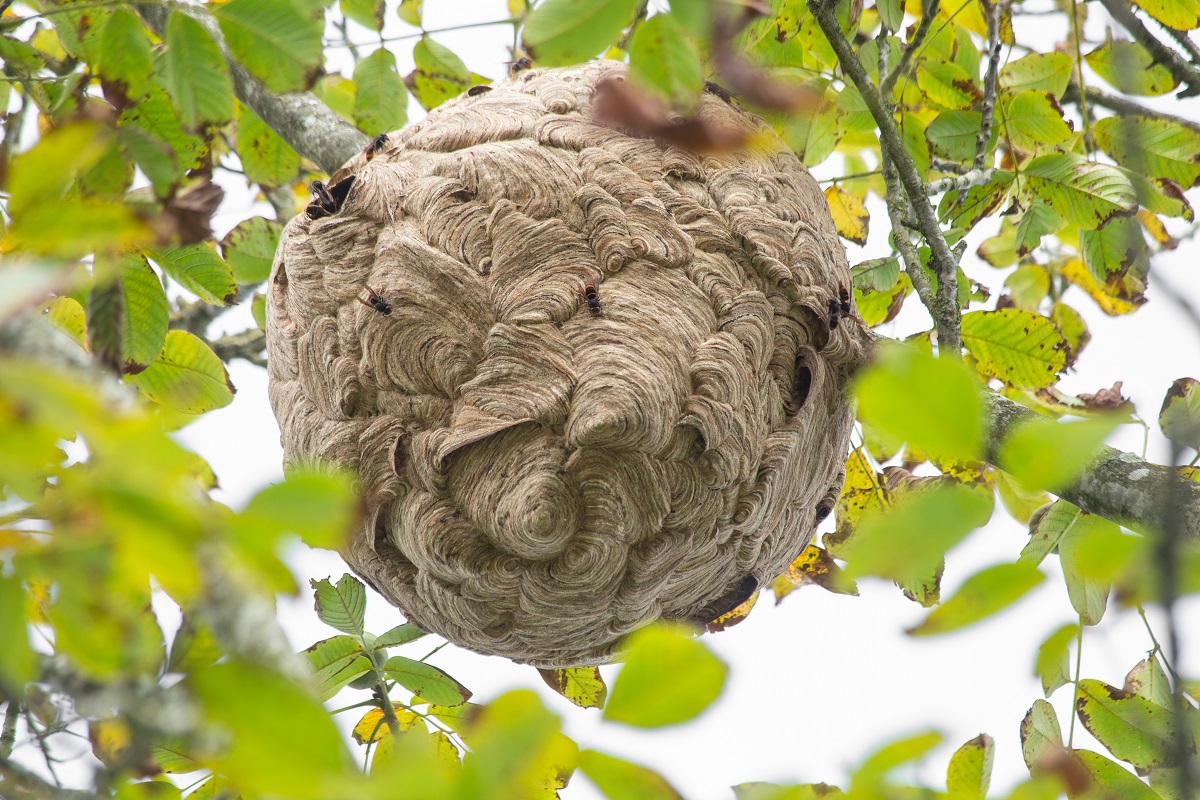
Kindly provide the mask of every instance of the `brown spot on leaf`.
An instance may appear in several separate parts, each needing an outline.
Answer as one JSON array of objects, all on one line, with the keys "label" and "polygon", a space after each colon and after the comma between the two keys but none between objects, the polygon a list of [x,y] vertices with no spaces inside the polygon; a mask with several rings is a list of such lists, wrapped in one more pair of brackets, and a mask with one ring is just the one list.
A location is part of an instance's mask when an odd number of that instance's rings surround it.
[{"label": "brown spot on leaf", "polygon": [[1095,393],[1082,393],[1077,396],[1087,407],[1099,410],[1109,410],[1132,409],[1132,405],[1129,399],[1123,396],[1121,392],[1123,382],[1117,380],[1111,388],[1100,389]]}]

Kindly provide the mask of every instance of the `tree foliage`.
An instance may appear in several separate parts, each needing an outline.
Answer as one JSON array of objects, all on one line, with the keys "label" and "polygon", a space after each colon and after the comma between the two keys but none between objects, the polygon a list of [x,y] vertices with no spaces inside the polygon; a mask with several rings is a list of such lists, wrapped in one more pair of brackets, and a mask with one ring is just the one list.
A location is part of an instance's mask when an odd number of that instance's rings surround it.
[{"label": "tree foliage", "polygon": [[[516,690],[478,706],[467,687],[435,665],[421,632],[407,623],[377,634],[365,630],[366,588],[352,576],[312,582],[316,615],[334,634],[293,655],[272,618],[271,596],[301,591],[278,555],[290,540],[335,549],[355,512],[353,483],[328,467],[297,470],[235,510],[211,499],[217,476],[169,434],[233,400],[229,359],[264,364],[261,295],[283,222],[304,208],[308,186],[373,136],[405,125],[410,95],[425,110],[498,76],[479,76],[424,27],[421,1],[241,0],[197,5],[34,1],[0,4],[0,97],[6,105],[0,171],[0,691],[0,794],[15,797],[393,797],[543,797],[553,797],[578,770],[610,798],[673,798],[680,794],[649,767],[576,745],[534,693]],[[769,586],[778,601],[807,583],[854,595],[856,578],[883,577],[931,611],[909,634],[934,637],[998,615],[1044,580],[1064,581],[1078,623],[1056,630],[1030,659],[1047,695],[1071,690],[1077,718],[1109,754],[1077,749],[1045,699],[1033,700],[1019,739],[1031,776],[1010,797],[1185,798],[1196,790],[1197,685],[1174,671],[1177,631],[1131,669],[1122,688],[1080,675],[1073,655],[1114,606],[1139,609],[1200,592],[1200,535],[1181,511],[1198,471],[1155,471],[1103,449],[1114,426],[1142,421],[1117,387],[1074,397],[1056,386],[1089,345],[1082,306],[1119,318],[1143,306],[1155,256],[1191,235],[1200,165],[1200,124],[1152,98],[1200,94],[1200,48],[1187,37],[1200,22],[1193,0],[1062,0],[1047,11],[1004,0],[678,0],[647,5],[635,0],[509,0],[515,67],[628,58],[637,99],[617,122],[649,136],[678,137],[670,113],[684,114],[709,90],[766,116],[806,165],[841,164],[824,193],[839,234],[857,245],[888,229],[887,253],[853,267],[855,315],[843,324],[884,325],[917,297],[933,327],[883,348],[855,382],[861,427],[831,530]],[[633,636],[611,689],[594,668],[545,671],[546,682],[580,708],[603,708],[605,723],[658,729],[695,719],[722,693],[728,669],[691,631],[653,626]],[[895,773],[942,742],[929,732],[888,743],[858,762],[844,787],[747,783],[734,788],[737,798],[908,797]],[[997,500],[1031,532],[1020,555],[980,570],[943,600],[940,582],[948,551],[987,521]],[[416,69],[402,76],[392,43],[354,52],[351,74],[325,74],[327,31],[380,31],[388,14],[418,31],[408,46]],[[946,798],[987,796],[995,743],[986,733],[962,745],[948,762]],[[276,213],[243,220],[218,241],[209,222],[221,199],[214,171],[237,171]],[[1159,422],[1181,456],[1200,446],[1200,393],[1186,376],[1165,396]],[[101,766],[92,785],[74,794],[54,786],[52,750],[59,739],[85,734]],[[999,432],[988,390],[1031,410],[1036,421]],[[210,335],[211,322],[236,304],[250,304],[257,326],[236,334]],[[1141,472],[1143,505],[1113,502],[1104,488]],[[969,279],[958,265],[968,248],[995,271],[991,287]],[[12,754],[18,733],[43,752],[50,777]],[[742,145],[700,126],[691,143],[714,151]],[[320,147],[305,135],[310,112],[333,132]],[[173,633],[150,610],[165,602],[182,615]],[[361,713],[347,743],[329,714]],[[734,625],[752,609],[757,595],[709,627]],[[1061,42],[1039,29],[1047,15],[1066,33]],[[1106,463],[1134,464],[1105,484]],[[357,698],[333,713],[321,703]]]}]

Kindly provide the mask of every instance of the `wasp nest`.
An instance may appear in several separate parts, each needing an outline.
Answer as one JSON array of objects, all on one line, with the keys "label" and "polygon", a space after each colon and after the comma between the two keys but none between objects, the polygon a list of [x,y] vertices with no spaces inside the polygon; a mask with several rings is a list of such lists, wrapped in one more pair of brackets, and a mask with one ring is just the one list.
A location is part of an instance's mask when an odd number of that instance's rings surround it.
[{"label": "wasp nest", "polygon": [[852,413],[844,392],[851,370],[862,358],[864,334],[847,314],[849,270],[823,197],[812,177],[760,119],[708,94],[695,110],[698,122],[750,135],[754,151],[703,155],[597,122],[591,110],[596,83],[624,74],[620,64],[604,62],[563,70],[535,70],[448,102],[422,122],[379,140],[343,168],[284,233],[272,273],[268,303],[270,393],[288,463],[328,458],[358,471],[366,513],[343,553],[353,569],[419,626],[467,648],[545,667],[603,663],[623,636],[657,618],[707,621],[731,609],[780,572],[803,550],[840,489]]}]

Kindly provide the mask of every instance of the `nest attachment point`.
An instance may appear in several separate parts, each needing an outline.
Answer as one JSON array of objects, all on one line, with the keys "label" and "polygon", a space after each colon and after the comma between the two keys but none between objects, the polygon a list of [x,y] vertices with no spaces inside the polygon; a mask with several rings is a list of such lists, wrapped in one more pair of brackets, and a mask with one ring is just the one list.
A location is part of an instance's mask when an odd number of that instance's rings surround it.
[{"label": "nest attachment point", "polygon": [[369,147],[317,190],[313,206],[286,227],[272,272],[268,302],[269,389],[288,464],[330,459],[358,472],[366,509],[343,554],[353,569],[420,627],[474,650],[548,668],[602,663],[626,634],[658,618],[708,621],[730,610],[779,573],[803,550],[840,489],[852,414],[844,389],[864,349],[865,332],[843,316],[850,280],[846,259],[817,183],[762,120],[708,94],[694,112],[698,121],[749,134],[754,152],[697,153],[596,120],[591,110],[596,83],[624,75],[622,64],[602,62],[561,70],[535,69],[448,102],[420,122]]}]

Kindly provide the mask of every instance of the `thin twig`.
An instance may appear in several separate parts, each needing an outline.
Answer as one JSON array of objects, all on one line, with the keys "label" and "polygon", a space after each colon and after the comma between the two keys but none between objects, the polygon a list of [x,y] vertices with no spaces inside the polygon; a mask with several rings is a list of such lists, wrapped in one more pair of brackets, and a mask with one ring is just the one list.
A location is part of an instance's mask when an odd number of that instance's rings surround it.
[{"label": "thin twig", "polygon": [[1200,62],[1200,48],[1190,37],[1188,32],[1175,29],[1165,25],[1160,22],[1159,24],[1165,29],[1170,36],[1186,50],[1191,58],[1195,62]]},{"label": "thin twig", "polygon": [[37,741],[37,746],[43,757],[44,763],[56,786],[61,787],[62,783],[58,776],[54,766],[55,759],[51,753],[48,745],[46,741],[48,734],[38,728],[30,712],[27,708],[24,713],[27,728]]},{"label": "thin twig", "polygon": [[1133,38],[1149,52],[1154,62],[1162,64],[1178,82],[1185,84],[1187,88],[1176,95],[1181,98],[1188,97],[1200,94],[1200,69],[1189,63],[1175,50],[1157,39],[1145,26],[1132,10],[1133,5],[1126,0],[1101,0],[1102,4],[1111,16],[1127,30]]},{"label": "thin twig", "polygon": [[1090,129],[1090,118],[1087,107],[1086,90],[1083,73],[1083,61],[1081,45],[1081,30],[1077,0],[1071,0],[1072,38],[1074,46],[1075,58],[1074,71],[1078,82],[1079,106],[1083,128],[1083,142],[1089,156],[1093,154],[1095,149],[1094,139]]},{"label": "thin twig", "polygon": [[976,150],[973,166],[977,171],[985,166],[985,159],[991,136],[996,98],[997,79],[1001,52],[1001,43],[999,37],[999,28],[1001,8],[1001,0],[984,0],[987,11],[987,31],[989,54],[988,66],[985,77],[984,94],[980,128],[976,141]]},{"label": "thin twig", "polygon": [[1062,102],[1080,105],[1082,111],[1084,103],[1102,107],[1122,115],[1136,115],[1164,121],[1184,127],[1200,135],[1200,123],[1180,117],[1147,108],[1136,102],[1103,91],[1093,87],[1086,87],[1086,100],[1082,102],[1076,86],[1070,85],[1061,98]]},{"label": "thin twig", "polygon": [[930,247],[934,272],[938,279],[938,303],[929,309],[937,328],[939,352],[956,357],[961,355],[960,311],[957,294],[957,261],[946,241],[936,214],[925,193],[925,184],[900,136],[890,107],[869,76],[842,32],[832,7],[826,0],[808,0],[807,4],[838,57],[843,70],[851,78],[867,105],[879,129],[881,147],[886,147],[891,155],[902,185],[914,210],[920,229]]},{"label": "thin twig", "polygon": [[234,334],[227,334],[217,339],[211,343],[212,351],[227,363],[233,359],[240,358],[261,367],[265,367],[267,362],[263,352],[266,345],[264,332],[256,327]]},{"label": "thin twig", "polygon": [[905,48],[895,69],[885,76],[881,73],[881,80],[880,91],[886,97],[890,97],[897,81],[907,72],[916,51],[922,44],[930,29],[938,11],[940,0],[929,0],[923,9],[921,21],[911,40]]},{"label": "thin twig", "polygon": [[926,193],[930,196],[956,190],[960,191],[988,184],[993,176],[994,170],[990,168],[985,169],[975,168],[958,176],[945,178],[929,183],[926,187]]},{"label": "thin twig", "polygon": [[15,789],[31,797],[47,800],[100,800],[100,795],[88,791],[65,789],[49,782],[20,765],[7,759],[0,759],[0,790],[7,789],[10,785]]}]

